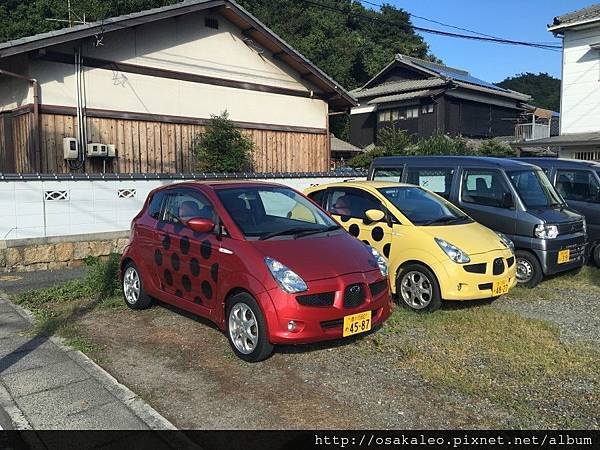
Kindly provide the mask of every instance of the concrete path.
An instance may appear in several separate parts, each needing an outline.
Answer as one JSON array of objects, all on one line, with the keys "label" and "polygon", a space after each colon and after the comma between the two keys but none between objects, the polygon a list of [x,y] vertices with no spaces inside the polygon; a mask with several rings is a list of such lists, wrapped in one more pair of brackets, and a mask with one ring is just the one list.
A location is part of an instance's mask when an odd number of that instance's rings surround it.
[{"label": "concrete path", "polygon": [[84,266],[79,268],[30,272],[18,272],[4,273],[0,272],[0,290],[12,295],[31,290],[43,288],[68,281],[85,277],[88,268]]},{"label": "concrete path", "polygon": [[176,429],[173,425],[161,416],[138,396],[121,384],[82,353],[65,346],[59,338],[34,335],[33,320],[25,310],[9,302],[6,295],[0,291],[0,427],[19,429],[96,429],[157,430]]}]

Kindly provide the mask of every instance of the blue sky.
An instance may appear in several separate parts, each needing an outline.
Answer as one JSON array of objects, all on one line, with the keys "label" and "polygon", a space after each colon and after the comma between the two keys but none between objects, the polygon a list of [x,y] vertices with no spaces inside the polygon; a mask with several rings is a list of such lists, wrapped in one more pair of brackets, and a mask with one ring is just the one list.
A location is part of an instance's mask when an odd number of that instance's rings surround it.
[{"label": "blue sky", "polygon": [[[544,42],[560,44],[561,40],[547,31],[546,26],[556,16],[594,4],[596,0],[504,0],[500,1],[480,0],[386,0],[385,2],[392,4],[414,14],[460,27],[503,38],[531,42]],[[509,76],[524,72],[546,72],[560,79],[561,73],[561,53],[547,50],[479,42],[433,35],[423,32],[423,36],[429,45],[432,53],[442,60],[445,64],[467,70],[475,76],[491,82],[498,82]],[[413,23],[417,26],[461,33],[461,31],[451,29],[413,17]],[[384,3],[383,0],[368,0],[372,3]],[[363,2],[365,7],[373,7]]]}]

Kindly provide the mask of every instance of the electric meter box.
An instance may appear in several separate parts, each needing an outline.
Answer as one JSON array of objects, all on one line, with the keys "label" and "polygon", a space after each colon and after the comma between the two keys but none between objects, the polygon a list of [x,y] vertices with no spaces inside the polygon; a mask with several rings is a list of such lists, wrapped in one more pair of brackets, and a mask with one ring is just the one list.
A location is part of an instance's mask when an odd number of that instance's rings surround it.
[{"label": "electric meter box", "polygon": [[86,153],[88,157],[107,157],[108,155],[108,147],[106,144],[96,143],[88,143],[87,146],[87,153]]},{"label": "electric meter box", "polygon": [[75,160],[79,158],[79,153],[78,142],[76,138],[71,137],[67,137],[63,139],[63,151],[65,160]]}]

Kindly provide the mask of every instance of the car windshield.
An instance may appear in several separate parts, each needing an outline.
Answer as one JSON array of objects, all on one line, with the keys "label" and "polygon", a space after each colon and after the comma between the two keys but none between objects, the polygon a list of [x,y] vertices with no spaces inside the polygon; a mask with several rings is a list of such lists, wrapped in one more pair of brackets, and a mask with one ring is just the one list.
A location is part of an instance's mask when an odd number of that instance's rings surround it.
[{"label": "car windshield", "polygon": [[472,219],[460,210],[450,203],[427,191],[419,187],[399,186],[395,187],[380,188],[379,191],[386,199],[393,203],[395,207],[415,225],[452,225],[463,224],[472,222]]},{"label": "car windshield", "polygon": [[509,178],[527,208],[539,208],[557,206],[561,206],[563,202],[559,195],[546,176],[541,170],[522,170],[518,171],[512,171],[508,172]]},{"label": "car windshield", "polygon": [[243,234],[249,239],[268,239],[278,236],[300,237],[339,228],[339,225],[307,199],[290,188],[266,186],[253,186],[240,188],[230,188],[218,190],[217,194],[225,208]]}]

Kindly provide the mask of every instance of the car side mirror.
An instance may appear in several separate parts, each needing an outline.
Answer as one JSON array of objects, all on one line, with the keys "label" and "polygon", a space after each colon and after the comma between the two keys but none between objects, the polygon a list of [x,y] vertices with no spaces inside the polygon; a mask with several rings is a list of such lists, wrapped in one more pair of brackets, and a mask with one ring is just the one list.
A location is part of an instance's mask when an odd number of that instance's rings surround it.
[{"label": "car side mirror", "polygon": [[513,196],[510,192],[505,192],[502,197],[502,207],[505,208],[510,208],[514,207],[514,201]]},{"label": "car side mirror", "polygon": [[197,217],[187,220],[186,225],[192,230],[201,233],[206,233],[211,232],[215,229],[215,224],[212,220],[204,218]]},{"label": "car side mirror", "polygon": [[382,211],[377,209],[370,209],[365,212],[365,215],[367,219],[373,222],[378,222],[384,219],[385,215],[386,214]]}]

